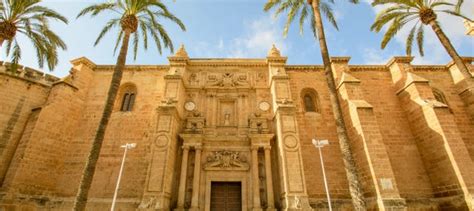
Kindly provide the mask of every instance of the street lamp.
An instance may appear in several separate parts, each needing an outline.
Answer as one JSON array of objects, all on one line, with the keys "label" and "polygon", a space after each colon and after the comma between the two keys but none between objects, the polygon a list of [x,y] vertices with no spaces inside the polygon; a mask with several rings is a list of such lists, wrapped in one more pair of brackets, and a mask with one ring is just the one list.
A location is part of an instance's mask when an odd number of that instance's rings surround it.
[{"label": "street lamp", "polygon": [[123,170],[125,162],[127,151],[127,150],[132,149],[136,147],[136,143],[126,143],[126,144],[121,146],[121,148],[124,148],[124,152],[119,173],[115,190],[113,198],[112,203],[111,211],[114,211],[115,209],[115,204],[117,196],[120,183]]},{"label": "street lamp", "polygon": [[325,171],[323,159],[321,148],[329,144],[328,140],[319,140],[313,139],[312,142],[315,147],[318,148],[319,153],[320,157],[321,164],[323,176],[325,188],[326,193],[328,202],[329,210],[330,211],[332,211],[331,201],[329,192],[328,187]]}]

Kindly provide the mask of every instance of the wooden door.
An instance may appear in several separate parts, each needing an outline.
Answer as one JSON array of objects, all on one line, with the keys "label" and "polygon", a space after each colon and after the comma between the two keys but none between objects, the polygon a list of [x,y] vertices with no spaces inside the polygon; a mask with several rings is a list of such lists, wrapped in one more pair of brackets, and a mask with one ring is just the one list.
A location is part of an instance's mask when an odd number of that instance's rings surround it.
[{"label": "wooden door", "polygon": [[241,211],[242,207],[241,188],[241,182],[211,182],[211,204],[210,211]]}]

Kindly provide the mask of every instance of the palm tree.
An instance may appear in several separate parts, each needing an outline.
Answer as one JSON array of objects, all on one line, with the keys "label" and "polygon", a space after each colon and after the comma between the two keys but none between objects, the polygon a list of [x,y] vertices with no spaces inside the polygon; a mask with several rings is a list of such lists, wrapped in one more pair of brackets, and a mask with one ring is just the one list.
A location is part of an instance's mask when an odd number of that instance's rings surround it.
[{"label": "palm tree", "polygon": [[[310,23],[314,36],[318,39],[325,71],[326,80],[328,85],[331,103],[336,123],[337,132],[344,163],[349,184],[349,188],[353,204],[356,210],[364,210],[365,206],[359,181],[356,167],[350,147],[349,140],[343,118],[341,106],[338,98],[332,69],[330,61],[329,51],[327,47],[323,24],[321,14],[322,11],[330,23],[337,29],[338,27],[332,11],[331,5],[335,0],[329,0],[329,2],[318,0],[307,0],[306,2],[303,0],[271,0],[265,4],[264,10],[268,11],[276,6],[277,8],[274,15],[278,15],[284,11],[289,10],[286,23],[284,29],[284,34],[286,37],[289,27],[299,13],[299,21],[300,33],[302,33],[304,24],[307,19],[310,19]],[[348,0],[352,3],[358,3],[358,0]]]},{"label": "palm tree", "polygon": [[[466,78],[467,79],[471,78],[469,70],[441,28],[439,23],[437,20],[437,13],[444,13],[462,18],[467,20],[471,20],[458,12],[461,5],[462,1],[458,1],[457,5],[441,0],[374,0],[371,6],[390,4],[390,6],[377,14],[375,21],[371,27],[372,31],[378,32],[382,29],[384,25],[391,23],[382,40],[381,44],[381,48],[384,49],[390,40],[405,26],[410,22],[415,22],[408,35],[406,42],[406,54],[411,55],[413,43],[416,33],[416,39],[420,56],[424,55],[423,45],[424,37],[424,26],[429,25],[435,33],[445,49],[454,61],[456,65]],[[436,9],[441,6],[444,6],[444,9]]]},{"label": "palm tree", "polygon": [[162,53],[162,40],[164,48],[169,48],[172,53],[174,50],[172,42],[163,25],[157,21],[163,18],[175,23],[184,31],[185,27],[183,23],[167,9],[165,5],[158,0],[117,0],[112,3],[105,3],[95,4],[85,8],[78,14],[77,18],[89,14],[94,17],[103,12],[111,12],[117,14],[117,18],[113,18],[106,24],[95,42],[96,46],[108,32],[115,27],[119,26],[120,30],[115,47],[116,50],[121,40],[121,49],[114,70],[105,105],[99,125],[86,163],[74,206],[74,210],[84,210],[87,200],[88,192],[90,188],[106,129],[121,81],[123,71],[126,61],[130,37],[133,36],[133,44],[134,58],[136,58],[140,37],[143,41],[143,46],[145,50],[148,48],[148,35],[152,37],[160,54]]},{"label": "palm tree", "polygon": [[6,41],[6,58],[10,55],[12,49],[12,70],[16,69],[18,63],[21,58],[21,49],[16,39],[18,34],[22,34],[31,40],[35,49],[38,62],[41,69],[46,61],[49,69],[52,71],[58,62],[57,48],[64,50],[67,48],[66,45],[57,34],[50,30],[49,25],[49,20],[56,20],[67,24],[68,20],[64,17],[55,11],[46,7],[38,5],[42,0],[0,0],[0,46],[1,48]]}]

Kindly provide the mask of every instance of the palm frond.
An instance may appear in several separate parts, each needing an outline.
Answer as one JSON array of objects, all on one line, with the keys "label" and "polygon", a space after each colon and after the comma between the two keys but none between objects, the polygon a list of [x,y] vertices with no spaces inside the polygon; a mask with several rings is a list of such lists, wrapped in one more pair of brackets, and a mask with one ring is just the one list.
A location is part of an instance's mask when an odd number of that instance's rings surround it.
[{"label": "palm frond", "polygon": [[119,23],[120,20],[118,19],[112,19],[105,25],[94,43],[94,46],[98,46],[97,45],[101,40],[104,36],[108,32]]},{"label": "palm frond", "polygon": [[412,56],[411,55],[413,42],[417,25],[413,26],[409,33],[409,34],[406,41],[406,55]]},{"label": "palm frond", "polygon": [[308,14],[308,10],[307,6],[303,6],[302,10],[300,14],[299,23],[299,30],[300,34],[303,34],[304,24],[307,18]]},{"label": "palm frond", "polygon": [[326,17],[330,24],[331,23],[336,29],[337,30],[339,30],[336,20],[335,15],[334,17],[333,11],[330,5],[324,2],[321,2],[320,4],[320,8],[323,13]]},{"label": "palm frond", "polygon": [[387,31],[384,35],[383,39],[381,43],[381,48],[384,49],[388,43],[400,29],[401,28],[401,24],[400,19],[395,19],[390,26]]},{"label": "palm frond", "polygon": [[417,44],[419,51],[420,55],[423,56],[424,56],[423,41],[424,43],[424,28],[422,24],[421,24],[418,29],[416,38],[417,40]]},{"label": "palm frond", "polygon": [[292,5],[289,12],[287,16],[287,19],[285,24],[283,33],[284,37],[286,37],[288,33],[289,29],[290,26],[296,16],[297,15],[302,3],[302,1],[297,1],[296,3],[292,4]]},{"label": "palm frond", "polygon": [[459,13],[460,13],[462,4],[464,3],[464,0],[458,0],[456,6],[455,4],[455,8],[454,12]]},{"label": "palm frond", "polygon": [[268,12],[270,10],[275,6],[279,4],[280,4],[281,0],[269,0],[264,6],[264,11]]},{"label": "palm frond", "polygon": [[113,8],[117,6],[116,5],[115,3],[100,3],[102,4],[97,4],[87,7],[80,11],[76,18],[89,14],[92,16],[96,16],[97,15],[101,12],[107,10],[113,10]]},{"label": "palm frond", "polygon": [[15,39],[13,46],[12,59],[12,63],[11,68],[13,72],[16,72],[19,62],[21,58],[21,49],[16,40]]},{"label": "palm frond", "polygon": [[409,0],[374,0],[371,5],[374,6],[386,4],[390,4],[401,5],[399,4],[406,5],[412,7],[417,8],[415,1]]},{"label": "palm frond", "polygon": [[124,34],[122,30],[121,30],[118,35],[115,43],[114,52],[114,56],[117,50],[121,40],[122,40],[123,34]]},{"label": "palm frond", "polygon": [[455,11],[447,10],[440,10],[439,12],[445,13],[455,16],[459,17],[465,20],[470,21],[472,22],[473,20],[466,16]]},{"label": "palm frond", "polygon": [[183,22],[169,11],[165,4],[160,1],[156,0],[136,1],[138,0],[117,0],[116,2],[110,3],[94,4],[83,9],[77,16],[78,18],[88,14],[95,16],[104,11],[114,11],[120,16],[111,20],[104,26],[94,44],[96,45],[113,29],[117,26],[121,29],[118,34],[114,49],[114,55],[117,50],[125,34],[122,19],[133,15],[138,20],[136,27],[132,31],[133,58],[136,59],[138,54],[138,44],[143,41],[143,46],[146,51],[148,48],[148,36],[151,35],[161,55],[162,51],[162,47],[161,42],[163,42],[163,46],[173,51],[173,45],[171,39],[164,28],[161,24],[161,20],[167,20],[172,22],[179,26],[184,32],[186,28]]},{"label": "palm frond", "polygon": [[39,66],[41,69],[46,62],[50,70],[54,69],[58,62],[58,49],[66,50],[67,46],[63,40],[54,32],[50,28],[49,21],[54,20],[68,24],[68,19],[52,9],[39,5],[40,0],[24,0],[20,1],[16,0],[2,0],[0,6],[2,20],[11,22],[16,25],[17,32],[14,37],[6,39],[6,56],[11,58],[13,67],[16,67],[21,58],[21,43],[17,42],[16,36],[19,35],[24,36],[32,42]]}]

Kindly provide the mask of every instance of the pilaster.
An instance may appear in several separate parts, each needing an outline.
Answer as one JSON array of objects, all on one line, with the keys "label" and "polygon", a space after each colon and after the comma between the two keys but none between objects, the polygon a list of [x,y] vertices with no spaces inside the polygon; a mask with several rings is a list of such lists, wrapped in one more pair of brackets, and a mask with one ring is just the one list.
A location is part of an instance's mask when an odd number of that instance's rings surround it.
[{"label": "pilaster", "polygon": [[350,57],[339,57],[330,59],[338,82],[337,87],[346,125],[352,142],[354,158],[360,173],[366,204],[367,210],[404,210],[406,206],[405,200],[400,197],[395,178],[384,141],[372,105],[366,101],[361,87],[361,81],[350,74],[348,64]]},{"label": "pilaster", "polygon": [[276,125],[276,144],[279,158],[278,163],[281,193],[277,193],[280,197],[281,210],[312,210],[309,204],[304,174],[304,171],[300,146],[298,127],[296,119],[296,108],[292,100],[289,83],[289,78],[285,70],[286,57],[282,57],[274,45],[268,54],[267,61],[269,72],[269,80],[272,98],[274,113],[274,122]]},{"label": "pilaster", "polygon": [[189,59],[183,45],[175,55],[168,58],[170,63],[170,68],[167,75],[164,76],[165,80],[165,86],[164,95],[162,100],[156,111],[156,119],[154,123],[154,127],[152,132],[150,150],[150,160],[144,195],[140,204],[138,210],[170,210],[170,204],[174,174],[176,171],[176,161],[178,146],[178,132],[182,124],[184,91],[183,75],[186,70],[187,64]]},{"label": "pilaster", "polygon": [[408,119],[414,135],[416,139],[418,149],[422,157],[425,168],[431,181],[432,187],[440,208],[444,210],[473,210],[474,176],[474,164],[469,155],[465,145],[461,137],[453,116],[449,111],[448,106],[435,100],[428,80],[414,74],[410,63],[413,58],[407,57],[394,57],[387,66],[390,70],[397,95]]}]

